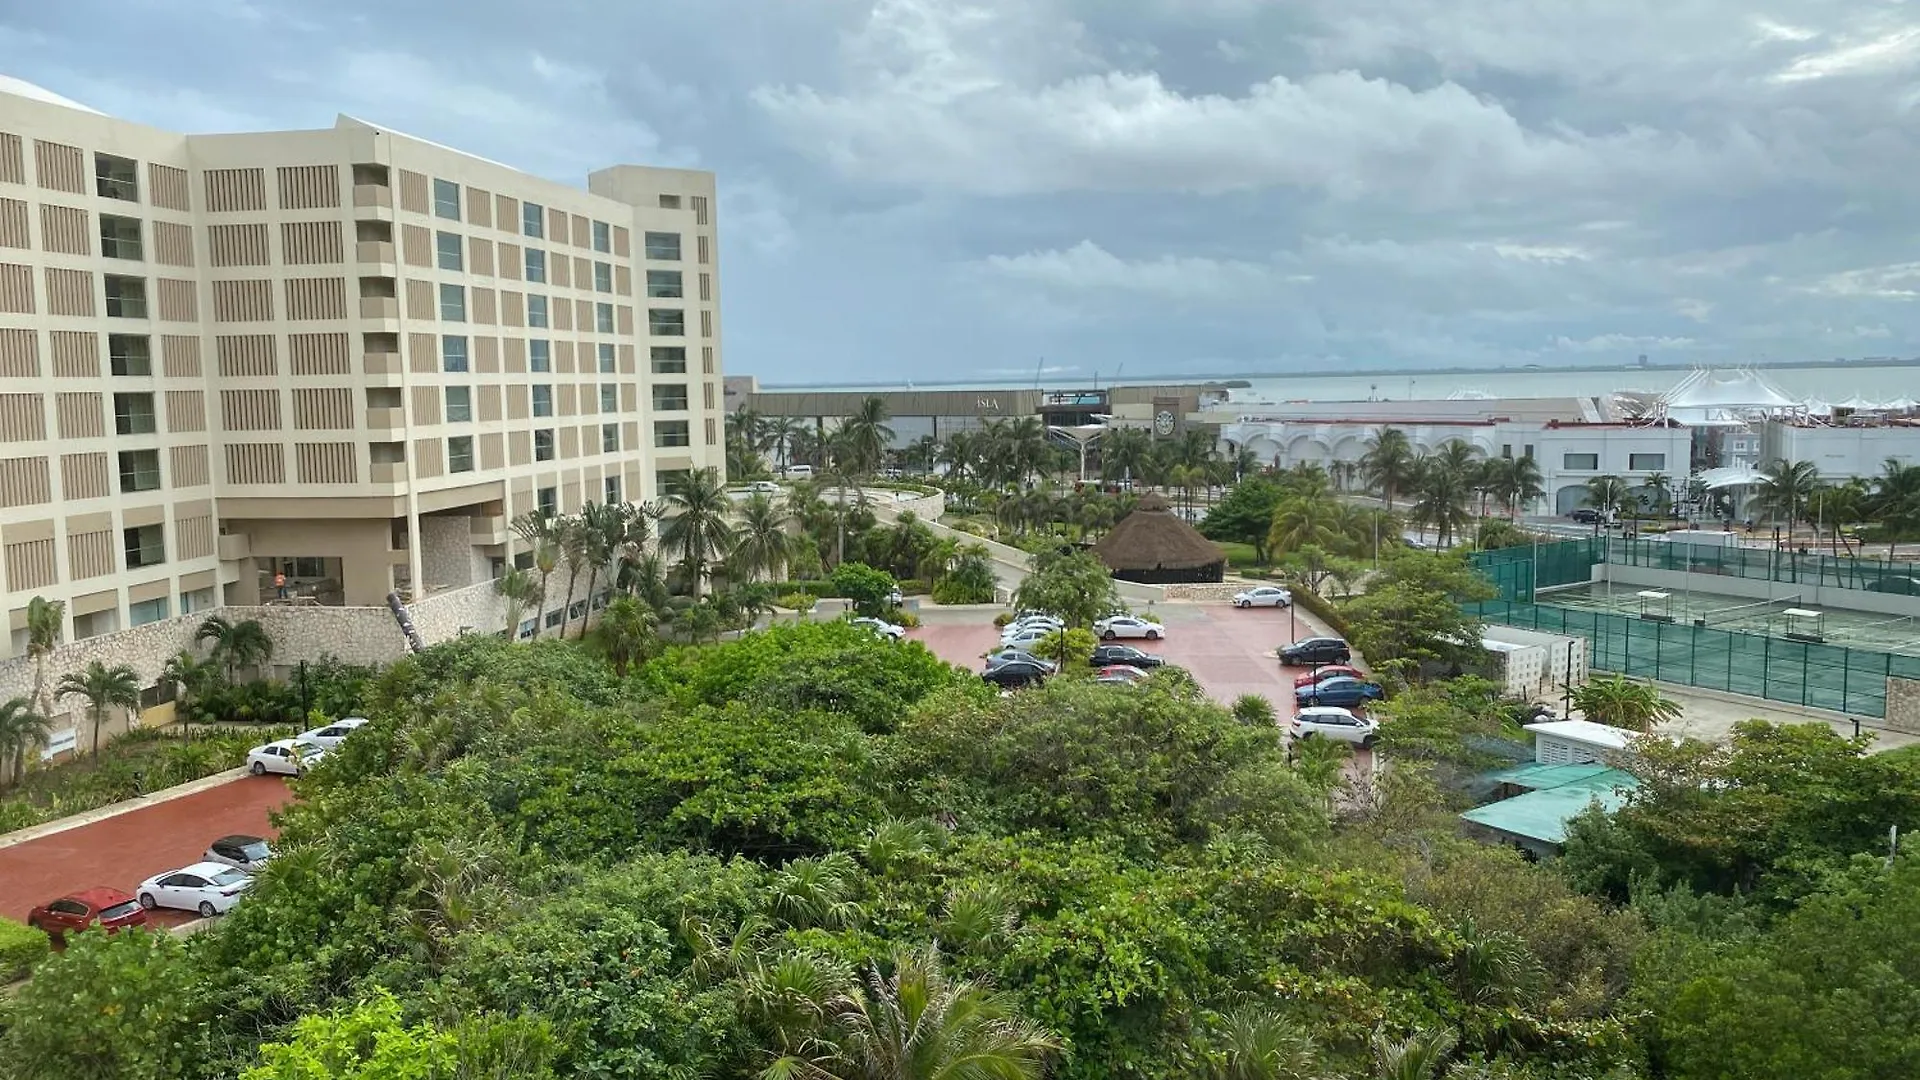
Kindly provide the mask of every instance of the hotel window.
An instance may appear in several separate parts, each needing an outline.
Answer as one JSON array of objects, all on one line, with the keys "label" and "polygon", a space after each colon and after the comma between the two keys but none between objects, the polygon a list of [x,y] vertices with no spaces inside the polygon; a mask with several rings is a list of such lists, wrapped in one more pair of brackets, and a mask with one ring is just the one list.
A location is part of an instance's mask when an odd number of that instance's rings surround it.
[{"label": "hotel window", "polygon": [[613,292],[613,274],[611,264],[597,261],[594,265],[594,287],[597,292],[608,293]]},{"label": "hotel window", "polygon": [[1629,457],[1629,471],[1660,471],[1666,468],[1666,455],[1662,453],[1631,453]]},{"label": "hotel window", "polygon": [[163,526],[156,524],[123,529],[123,535],[127,569],[131,570],[159,564],[166,562]]},{"label": "hotel window", "polygon": [[464,386],[449,386],[445,390],[446,421],[450,423],[465,423],[473,421],[472,411],[471,388]]},{"label": "hotel window", "polygon": [[527,326],[535,328],[549,328],[548,305],[548,298],[544,296],[528,295],[526,299],[527,309]]},{"label": "hotel window", "polygon": [[538,204],[525,201],[522,205],[522,231],[525,236],[536,238],[544,238],[544,208]]},{"label": "hotel window", "polygon": [[118,458],[121,492],[126,493],[144,492],[157,489],[162,485],[158,449],[119,451]]},{"label": "hotel window", "polygon": [[656,470],[656,490],[661,494],[669,494],[677,490],[689,481],[691,476],[691,470],[685,468]]},{"label": "hotel window", "polygon": [[652,398],[653,406],[656,411],[686,411],[689,406],[688,388],[686,384],[660,384],[652,387]]},{"label": "hotel window", "polygon": [[156,432],[156,418],[153,393],[115,393],[114,400],[116,434],[123,435],[150,434]]},{"label": "hotel window", "polygon": [[649,333],[656,336],[685,336],[685,311],[676,309],[648,309]]},{"label": "hotel window", "polygon": [[1596,453],[1566,453],[1563,457],[1563,468],[1572,471],[1597,471],[1599,467],[1599,459]]},{"label": "hotel window", "polygon": [[677,346],[671,347],[656,346],[651,348],[651,371],[656,374],[684,374],[687,369],[686,348]]},{"label": "hotel window", "polygon": [[104,276],[104,289],[106,314],[111,317],[144,319],[148,317],[146,294],[143,278],[109,274]]},{"label": "hotel window", "polygon": [[456,271],[463,271],[463,252],[461,234],[443,231],[439,231],[436,235],[437,267],[443,270]]},{"label": "hotel window", "polygon": [[593,251],[604,253],[609,253],[611,249],[611,232],[609,223],[594,220],[591,224],[592,242]]},{"label": "hotel window", "polygon": [[620,505],[623,501],[621,480],[620,476],[607,476],[603,482],[603,488],[604,504],[611,506]]},{"label": "hotel window", "polygon": [[[555,456],[555,434],[553,429],[536,429],[533,433],[534,460],[539,461],[552,461]],[[550,495],[553,489],[542,489],[541,508],[544,514],[551,517],[556,511],[557,507],[550,505],[553,501]]]},{"label": "hotel window", "polygon": [[551,372],[551,342],[546,339],[530,339],[528,343],[529,351],[529,362],[530,372]]},{"label": "hotel window", "polygon": [[448,458],[448,471],[454,473],[474,471],[473,436],[454,436],[447,440]]},{"label": "hotel window", "polygon": [[524,251],[525,280],[530,283],[547,283],[546,264],[546,252],[540,249],[528,248]]},{"label": "hotel window", "polygon": [[598,369],[600,373],[613,373],[616,369],[616,358],[615,346],[610,343],[602,343],[597,346]]},{"label": "hotel window", "polygon": [[97,194],[101,197],[123,201],[138,202],[138,164],[133,160],[95,152],[94,158]]},{"label": "hotel window", "polygon": [[614,312],[612,304],[598,302],[595,306],[595,314],[596,332],[610,334],[615,332]]},{"label": "hotel window", "polygon": [[463,373],[469,371],[468,354],[468,340],[465,336],[453,335],[443,335],[441,341],[443,371]]},{"label": "hotel window", "polygon": [[551,384],[536,384],[531,387],[531,405],[532,415],[536,417],[549,417],[553,415],[553,392]]},{"label": "hotel window", "polygon": [[141,220],[134,218],[102,214],[100,218],[101,252],[104,257],[131,260],[143,260],[142,229]]},{"label": "hotel window", "polygon": [[457,322],[466,322],[466,294],[463,286],[455,284],[443,283],[439,285],[439,316],[442,321]]},{"label": "hotel window", "polygon": [[601,446],[602,452],[612,453],[620,450],[619,431],[619,425],[615,423],[606,423],[601,426]]},{"label": "hotel window", "polygon": [[618,411],[618,389],[616,384],[601,384],[599,391],[600,411],[604,414],[611,414]]},{"label": "hotel window", "polygon": [[456,221],[461,220],[460,185],[452,180],[434,179],[433,198],[435,215],[442,218]]},{"label": "hotel window", "polygon": [[683,289],[682,272],[675,270],[647,270],[646,275],[646,295],[650,298],[680,298],[684,296]]},{"label": "hotel window", "polygon": [[536,495],[536,506],[543,517],[551,518],[557,516],[559,510],[556,487],[545,487],[537,490]]},{"label": "hotel window", "polygon": [[673,209],[677,210],[681,208],[681,197],[676,194],[661,194],[658,198],[658,204],[661,209]]},{"label": "hotel window", "polygon": [[681,235],[676,233],[645,232],[644,237],[645,258],[662,261],[679,261],[681,257]]},{"label": "hotel window", "polygon": [[130,603],[128,608],[129,626],[136,627],[164,620],[170,616],[170,599],[164,596],[145,601]]},{"label": "hotel window", "polygon": [[152,374],[150,339],[142,335],[109,334],[108,343],[112,375],[118,376],[148,376]]},{"label": "hotel window", "polygon": [[684,420],[658,421],[654,423],[654,445],[659,448],[686,447],[690,445],[690,429],[689,422]]}]

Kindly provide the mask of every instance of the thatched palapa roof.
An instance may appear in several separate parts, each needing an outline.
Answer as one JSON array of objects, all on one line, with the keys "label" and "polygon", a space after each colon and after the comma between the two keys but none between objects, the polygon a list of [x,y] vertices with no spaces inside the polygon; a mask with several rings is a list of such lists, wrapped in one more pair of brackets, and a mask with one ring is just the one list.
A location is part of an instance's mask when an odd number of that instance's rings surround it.
[{"label": "thatched palapa roof", "polygon": [[1157,494],[1150,493],[1139,499],[1134,510],[1093,546],[1096,553],[1112,571],[1193,570],[1225,562],[1225,552],[1189,524],[1172,514],[1168,502]]}]

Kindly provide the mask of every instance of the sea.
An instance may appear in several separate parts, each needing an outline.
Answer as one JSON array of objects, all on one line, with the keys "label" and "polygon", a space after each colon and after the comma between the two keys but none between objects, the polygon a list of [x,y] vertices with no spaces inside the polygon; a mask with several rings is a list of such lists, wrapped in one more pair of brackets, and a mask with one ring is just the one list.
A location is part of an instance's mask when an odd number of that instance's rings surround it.
[{"label": "sea", "polygon": [[[1274,374],[1199,376],[1187,374],[1121,379],[1116,385],[1151,385],[1214,382],[1227,384],[1235,402],[1434,400],[1459,396],[1521,398],[1583,396],[1632,391],[1661,394],[1690,376],[1692,368],[1670,365],[1608,367],[1409,370],[1358,373],[1319,372]],[[1873,404],[1920,396],[1920,359],[1879,359],[1788,365],[1753,365],[1744,369],[1725,367],[1712,369],[1724,378],[1740,370],[1752,371],[1795,400],[1836,404],[1854,399]],[[954,389],[1035,389],[1036,379],[1020,380],[943,381],[936,383],[808,385],[804,386],[763,384],[762,389],[788,391],[882,391]],[[1042,374],[1036,388],[1052,391],[1097,388],[1093,379]]]}]

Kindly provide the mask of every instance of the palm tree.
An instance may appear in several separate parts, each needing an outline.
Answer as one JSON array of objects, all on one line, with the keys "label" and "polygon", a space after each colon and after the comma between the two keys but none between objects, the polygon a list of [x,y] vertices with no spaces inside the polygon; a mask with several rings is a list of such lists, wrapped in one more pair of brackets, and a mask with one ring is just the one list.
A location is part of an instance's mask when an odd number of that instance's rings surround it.
[{"label": "palm tree", "polygon": [[536,619],[536,636],[544,629],[544,601],[547,597],[549,581],[560,560],[560,552],[556,540],[557,520],[538,510],[533,510],[514,517],[511,528],[515,535],[527,546],[532,557],[532,567],[539,575],[537,594],[534,599]]},{"label": "palm tree", "polygon": [[236,623],[222,616],[214,615],[203,621],[195,632],[195,643],[211,641],[210,657],[224,666],[228,683],[234,682],[238,667],[257,668],[271,658],[274,644],[262,625],[253,619]]},{"label": "palm tree", "polygon": [[1658,515],[1664,515],[1667,508],[1671,503],[1672,493],[1672,480],[1661,472],[1653,472],[1642,480],[1640,487],[1652,494],[1652,509]]},{"label": "palm tree", "polygon": [[195,657],[191,651],[182,650],[167,661],[162,672],[162,679],[173,685],[180,696],[190,702],[205,697],[222,678],[220,663],[211,657],[205,660]]},{"label": "palm tree", "polygon": [[821,1057],[785,1075],[808,1075],[836,1080],[937,1080],[971,1077],[994,1080],[1018,1080],[1041,1077],[1061,1043],[1042,1028],[1019,1015],[1012,999],[972,981],[949,979],[942,971],[937,950],[897,957],[891,978],[874,969],[864,984],[839,997]]},{"label": "palm tree", "polygon": [[1372,434],[1367,441],[1367,448],[1360,461],[1361,471],[1367,483],[1380,494],[1386,509],[1391,510],[1398,493],[1406,489],[1415,471],[1415,454],[1405,433],[1394,427],[1382,427]]},{"label": "palm tree", "polygon": [[835,434],[847,457],[846,465],[853,477],[871,476],[881,466],[895,433],[885,422],[890,418],[885,401],[876,395],[864,399],[843,422]]},{"label": "palm tree", "polygon": [[1416,1031],[1404,1040],[1395,1041],[1378,1031],[1369,1042],[1374,1056],[1374,1080],[1434,1080],[1458,1041],[1456,1036],[1448,1030]]},{"label": "palm tree", "polygon": [[1342,513],[1340,505],[1329,496],[1309,494],[1287,496],[1275,509],[1268,538],[1269,549],[1275,557],[1310,546],[1327,547],[1336,536]]},{"label": "palm tree", "polygon": [[766,430],[767,447],[775,452],[779,465],[783,470],[792,460],[792,455],[798,438],[806,433],[806,428],[803,422],[794,417],[780,417],[771,419]]},{"label": "palm tree", "polygon": [[1431,524],[1437,529],[1439,546],[1448,547],[1455,534],[1472,520],[1467,507],[1473,488],[1473,477],[1477,471],[1476,450],[1464,442],[1450,441],[1431,459],[1422,459],[1413,488],[1416,500],[1412,515],[1424,524]]},{"label": "palm tree", "polygon": [[507,601],[506,631],[509,641],[517,637],[521,618],[527,605],[540,603],[543,598],[543,585],[530,573],[516,567],[509,569],[495,581],[495,592]]},{"label": "palm tree", "polygon": [[51,721],[47,716],[34,708],[33,702],[24,697],[16,697],[0,703],[0,777],[16,786],[22,780],[28,755],[46,739],[51,731]]},{"label": "palm tree", "polygon": [[670,552],[678,556],[689,577],[694,595],[699,596],[710,564],[728,553],[733,545],[732,529],[728,520],[731,504],[718,472],[710,467],[684,474],[667,493],[664,500],[668,516],[661,527],[661,544]]},{"label": "palm tree", "polygon": [[1501,494],[1508,511],[1509,517],[1517,519],[1524,508],[1545,495],[1544,478],[1536,461],[1529,454],[1511,460],[1502,477]]},{"label": "palm tree", "polygon": [[627,517],[618,506],[589,503],[583,507],[580,517],[580,542],[582,546],[582,555],[588,567],[588,583],[589,617],[583,620],[577,638],[584,640],[599,576],[612,562],[619,550],[627,527]]},{"label": "palm tree", "polygon": [[1888,559],[1893,558],[1898,540],[1920,529],[1920,465],[1908,465],[1890,456],[1883,461],[1882,474],[1872,480],[1873,494],[1867,507],[1881,524],[1888,542]]},{"label": "palm tree", "polygon": [[578,514],[555,518],[552,523],[553,539],[559,562],[566,567],[567,575],[565,590],[561,600],[560,637],[564,639],[574,600],[574,592],[581,570],[588,564],[590,540],[586,534],[583,520]]},{"label": "palm tree", "polygon": [[1676,719],[1682,715],[1682,708],[1675,702],[1664,697],[1653,683],[1637,681],[1618,674],[1596,676],[1572,692],[1572,703],[1586,719],[1614,727],[1645,733],[1650,732],[1655,724]]},{"label": "palm tree", "polygon": [[758,580],[763,573],[768,580],[779,580],[790,555],[794,538],[788,531],[794,517],[785,506],[763,493],[754,493],[741,505],[733,549],[726,556],[730,578],[737,574],[748,580]]},{"label": "palm tree", "polygon": [[1784,459],[1775,459],[1766,466],[1752,501],[1755,508],[1776,522],[1784,522],[1790,532],[1797,521],[1804,517],[1809,500],[1819,484],[1818,465],[1809,461],[1790,462]]},{"label": "palm tree", "polygon": [[1319,1076],[1317,1054],[1310,1040],[1295,1024],[1283,1016],[1256,1006],[1246,1005],[1225,1016],[1216,1031],[1222,1054],[1211,1071],[1216,1080],[1314,1080]]},{"label": "palm tree", "polygon": [[130,711],[139,708],[140,678],[130,666],[119,665],[109,668],[99,660],[92,660],[82,672],[64,675],[56,688],[60,697],[77,696],[86,699],[89,716],[93,723],[92,752],[96,757],[99,749],[100,730],[108,710],[116,706]]},{"label": "palm tree", "polygon": [[34,680],[33,699],[42,715],[52,715],[52,701],[46,690],[46,667],[51,653],[59,644],[65,617],[65,601],[48,600],[38,595],[29,600],[27,608],[28,654],[34,659]]},{"label": "palm tree", "polygon": [[1860,521],[1866,516],[1866,509],[1872,502],[1873,496],[1865,481],[1853,478],[1843,484],[1816,489],[1809,501],[1809,515],[1816,524],[1815,542],[1818,543],[1818,530],[1823,527],[1829,530],[1834,557],[1839,557],[1844,544],[1852,555],[1851,545],[1843,532],[1843,527]]},{"label": "palm tree", "polygon": [[1113,429],[1102,438],[1101,449],[1102,474],[1104,478],[1114,480],[1143,479],[1150,470],[1153,454],[1151,438],[1145,430],[1130,428]]},{"label": "palm tree", "polygon": [[599,628],[600,639],[618,676],[624,678],[631,664],[647,654],[658,619],[655,613],[631,596],[622,595],[614,598],[603,612]]},{"label": "palm tree", "polygon": [[1584,499],[1587,505],[1599,511],[1603,517],[1611,517],[1624,503],[1628,494],[1626,482],[1616,475],[1608,474],[1591,478],[1587,483]]}]

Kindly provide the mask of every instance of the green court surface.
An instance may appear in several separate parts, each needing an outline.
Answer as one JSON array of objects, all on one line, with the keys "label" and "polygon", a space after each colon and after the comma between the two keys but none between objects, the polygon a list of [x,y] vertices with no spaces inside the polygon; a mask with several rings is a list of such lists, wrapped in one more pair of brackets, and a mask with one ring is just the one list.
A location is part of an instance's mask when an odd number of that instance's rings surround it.
[{"label": "green court surface", "polygon": [[[1662,590],[1626,584],[1593,583],[1541,591],[1537,598],[1543,604],[1616,613],[1636,617],[1670,617],[1675,623],[1690,624],[1702,619],[1712,629],[1770,635],[1785,639],[1794,634],[1823,638],[1825,644],[1920,656],[1920,619],[1823,606],[1803,599],[1803,593],[1782,586],[1781,595],[1765,601],[1695,590]],[[1811,610],[1819,613],[1818,619],[1787,614]]]},{"label": "green court surface", "polygon": [[[1774,613],[1732,617],[1736,625],[1701,626],[1680,615],[1680,594],[1674,594],[1675,622],[1642,619],[1636,590],[1615,589],[1632,600],[1632,613],[1620,611],[1621,596],[1582,597],[1578,592],[1550,592],[1537,604],[1495,600],[1470,606],[1484,621],[1586,638],[1590,647],[1589,666],[1596,669],[1868,717],[1884,717],[1887,677],[1920,678],[1920,654],[1886,651],[1897,642],[1912,643],[1912,629],[1869,636],[1873,648],[1787,639],[1765,631],[1768,625],[1782,625],[1783,616]],[[1738,599],[1692,594],[1702,613],[1742,603]],[[1865,623],[1875,617],[1857,613],[1853,631],[1868,635]],[[1845,624],[1828,611],[1828,631]],[[1760,623],[1760,629],[1741,628],[1739,622]]]}]

